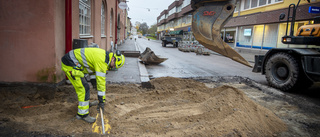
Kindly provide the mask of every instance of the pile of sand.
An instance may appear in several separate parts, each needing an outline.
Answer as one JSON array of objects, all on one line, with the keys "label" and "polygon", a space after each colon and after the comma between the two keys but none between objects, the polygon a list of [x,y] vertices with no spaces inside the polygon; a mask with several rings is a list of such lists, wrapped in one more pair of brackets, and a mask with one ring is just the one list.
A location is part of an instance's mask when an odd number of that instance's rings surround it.
[{"label": "pile of sand", "polygon": [[[119,96],[111,104],[109,109],[114,109],[110,112],[110,116],[114,118],[111,122],[112,129],[111,132],[116,135],[125,136],[141,135],[148,136],[208,136],[212,135],[217,136],[227,136],[231,135],[240,136],[272,136],[278,133],[286,130],[286,125],[276,116],[272,112],[249,99],[243,92],[235,88],[228,86],[224,86],[212,89],[207,87],[202,83],[187,79],[182,79],[167,77],[151,80],[150,82],[156,88],[147,92],[138,94],[131,96],[125,93],[117,94],[115,90],[113,96]],[[120,103],[126,102],[122,106]]]},{"label": "pile of sand", "polygon": [[[105,115],[111,126],[111,135],[116,136],[208,136],[212,135],[217,136],[273,136],[286,130],[286,125],[275,115],[269,110],[257,104],[251,100],[241,91],[230,86],[223,86],[216,88],[208,88],[203,83],[192,80],[167,77],[150,80],[155,89],[142,89],[140,85],[132,84],[123,85],[121,84],[113,84],[107,85],[107,103],[105,107]],[[0,88],[0,99],[4,102],[0,106],[0,127],[9,127],[20,131],[31,132],[37,132],[56,135],[72,135],[97,136],[92,133],[92,125],[79,120],[74,119],[77,109],[77,98],[72,86],[64,86],[59,88],[52,99],[46,98],[38,93],[44,92],[29,87],[28,90],[36,90],[28,95],[11,88]],[[95,117],[97,115],[96,106],[90,109],[90,115]],[[91,93],[91,100],[97,99],[96,91]],[[30,105],[35,107],[27,108],[21,108]]]}]

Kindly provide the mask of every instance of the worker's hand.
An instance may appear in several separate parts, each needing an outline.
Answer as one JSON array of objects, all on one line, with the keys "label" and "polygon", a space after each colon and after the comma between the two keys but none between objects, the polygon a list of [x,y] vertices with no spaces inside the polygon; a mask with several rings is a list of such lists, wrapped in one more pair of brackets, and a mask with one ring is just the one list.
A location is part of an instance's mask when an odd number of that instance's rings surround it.
[{"label": "worker's hand", "polygon": [[93,89],[97,90],[97,86],[96,79],[90,79],[90,81],[93,87]]},{"label": "worker's hand", "polygon": [[104,102],[99,102],[98,106],[97,107],[97,111],[99,111],[100,107],[104,113]]}]

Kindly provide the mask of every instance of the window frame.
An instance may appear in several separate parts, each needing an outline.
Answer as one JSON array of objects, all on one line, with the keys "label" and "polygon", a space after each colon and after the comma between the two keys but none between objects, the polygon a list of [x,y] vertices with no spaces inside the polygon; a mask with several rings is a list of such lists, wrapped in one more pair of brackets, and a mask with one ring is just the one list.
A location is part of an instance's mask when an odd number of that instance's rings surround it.
[{"label": "window frame", "polygon": [[183,10],[183,8],[188,6],[189,4],[190,6],[191,0],[184,0],[182,4],[181,10],[182,8]]},{"label": "window frame", "polygon": [[106,9],[105,11],[106,7],[105,9],[105,4],[106,3],[102,2],[101,7],[101,37],[106,37],[106,25],[105,27],[106,23]]},{"label": "window frame", "polygon": [[169,16],[175,13],[176,13],[176,7],[172,8],[170,11],[169,9],[168,16]]},{"label": "window frame", "polygon": [[91,7],[92,1],[90,0],[79,0],[79,32],[80,38],[87,38],[94,37],[91,34],[91,14]]},{"label": "window frame", "polygon": [[[283,0],[264,0],[265,2],[265,4],[261,5],[260,6],[260,1],[262,0],[244,0],[242,3],[243,7],[242,8],[241,7],[242,11],[249,10],[262,7],[267,6],[274,4],[280,3],[285,1]],[[256,5],[252,5],[253,1],[257,2],[254,4]],[[254,6],[256,7],[251,7]]]}]

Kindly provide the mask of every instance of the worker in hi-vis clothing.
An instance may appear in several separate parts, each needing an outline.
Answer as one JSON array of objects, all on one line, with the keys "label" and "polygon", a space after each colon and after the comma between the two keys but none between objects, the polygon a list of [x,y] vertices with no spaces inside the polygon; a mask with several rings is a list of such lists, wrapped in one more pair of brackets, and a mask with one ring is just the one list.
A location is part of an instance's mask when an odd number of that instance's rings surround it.
[{"label": "worker in hi-vis clothing", "polygon": [[[105,96],[106,86],[106,77],[107,71],[113,69],[117,69],[123,66],[125,61],[124,57],[118,49],[115,53],[109,52],[99,48],[80,48],[72,50],[62,57],[62,69],[74,87],[77,94],[79,103],[78,106],[78,112],[76,116],[77,119],[81,119],[89,123],[93,123],[96,119],[89,116],[89,107],[94,105],[98,105],[97,109],[104,109]],[[98,97],[99,103],[96,101],[95,103],[89,102],[90,94],[90,87],[84,75],[85,74],[90,74],[90,81],[93,87],[98,90]]]}]

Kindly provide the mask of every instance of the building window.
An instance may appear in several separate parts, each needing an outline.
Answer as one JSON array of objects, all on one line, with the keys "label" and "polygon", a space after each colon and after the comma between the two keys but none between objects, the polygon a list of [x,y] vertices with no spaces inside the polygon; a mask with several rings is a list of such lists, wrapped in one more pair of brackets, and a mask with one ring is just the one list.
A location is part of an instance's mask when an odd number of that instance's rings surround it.
[{"label": "building window", "polygon": [[250,1],[252,0],[245,0],[244,9],[249,9],[250,7]]},{"label": "building window", "polygon": [[251,3],[251,8],[257,7],[258,1],[259,0],[252,0]]},{"label": "building window", "polygon": [[91,25],[90,27],[91,21],[91,1],[89,0],[80,0],[79,3],[79,29],[80,35],[90,35],[91,31]]},{"label": "building window", "polygon": [[252,48],[262,49],[260,48],[262,48],[262,44],[264,29],[264,25],[255,25],[253,28],[253,32],[251,33],[253,33],[252,37],[253,35],[252,40]]},{"label": "building window", "polygon": [[172,15],[172,14],[176,13],[176,7],[173,8],[169,11],[168,16]]},{"label": "building window", "polygon": [[175,23],[175,21],[173,20],[168,23],[168,27],[169,29],[174,27]]},{"label": "building window", "polygon": [[185,26],[186,22],[186,16],[183,16],[182,19],[182,24],[184,24]]},{"label": "building window", "polygon": [[177,26],[181,27],[182,23],[182,18],[179,18],[177,21]]},{"label": "building window", "polygon": [[267,5],[276,3],[281,2],[284,0],[245,0],[241,2],[244,4],[243,8],[244,10],[252,8],[254,8]]},{"label": "building window", "polygon": [[177,13],[179,13],[181,11],[182,7],[182,5],[181,5],[177,7]]},{"label": "building window", "polygon": [[239,34],[238,38],[237,47],[244,47],[251,48],[252,46],[252,36],[253,26],[244,26],[246,27],[241,27],[240,26],[239,31],[238,35]]},{"label": "building window", "polygon": [[192,0],[184,0],[182,5],[182,9],[183,8],[187,6],[190,5],[191,1]]},{"label": "building window", "polygon": [[164,18],[165,20],[165,15],[162,15],[159,20],[159,22],[163,20]]},{"label": "building window", "polygon": [[106,4],[102,3],[101,10],[101,36],[105,36],[105,5]]},{"label": "building window", "polygon": [[267,5],[266,4],[266,0],[259,0],[259,6]]},{"label": "building window", "polygon": [[[292,44],[288,45],[290,44],[284,44],[281,42],[282,38],[282,37],[286,35],[286,29],[287,23],[282,23],[279,25],[278,38],[277,48],[297,48],[302,46],[300,45]],[[294,33],[292,34],[296,34],[298,30],[298,29],[300,26],[308,24],[308,21],[302,21],[300,22],[295,22],[294,27]],[[291,27],[290,29],[291,23],[288,24],[289,28],[288,26],[288,31],[287,35],[290,35]]]},{"label": "building window", "polygon": [[178,25],[178,20],[175,20],[174,23],[174,27],[178,27],[179,23]]},{"label": "building window", "polygon": [[224,41],[225,42],[231,47],[234,47],[235,46],[234,42],[236,33],[236,28],[225,28],[221,30],[221,37]]},{"label": "building window", "polygon": [[280,25],[276,24],[269,24],[265,25],[264,37],[263,44],[263,49],[268,49],[275,48],[277,45],[277,41],[276,41],[278,37],[278,26]]},{"label": "building window", "polygon": [[192,21],[192,14],[188,14],[190,15],[187,15],[186,24],[190,24]]},{"label": "building window", "polygon": [[183,16],[181,20],[183,25],[187,25],[191,23],[192,21],[192,14],[187,15]]}]

